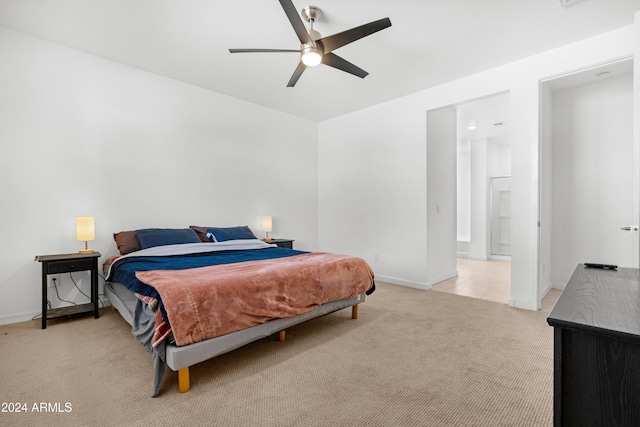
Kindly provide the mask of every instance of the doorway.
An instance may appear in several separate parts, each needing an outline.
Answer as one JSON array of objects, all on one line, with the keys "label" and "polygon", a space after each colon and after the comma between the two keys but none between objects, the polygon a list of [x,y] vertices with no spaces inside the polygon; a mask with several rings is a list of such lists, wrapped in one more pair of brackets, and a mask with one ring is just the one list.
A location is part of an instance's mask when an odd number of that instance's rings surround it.
[{"label": "doorway", "polygon": [[[429,266],[429,273],[435,277],[429,282],[435,289],[508,303],[510,295],[510,195],[511,151],[509,130],[510,93],[504,92],[429,111],[427,115],[427,158],[428,242],[435,246],[427,250],[439,261]],[[443,247],[451,247],[449,241],[454,242],[453,251],[444,251]],[[445,254],[447,263],[452,263],[453,267],[443,268]],[[449,194],[454,194],[454,200],[448,201]],[[455,222],[450,222],[449,211]]]},{"label": "doorway", "polygon": [[[508,122],[510,93],[501,93],[465,102],[456,106],[457,112],[457,218],[458,256],[479,260],[492,259],[493,246],[492,241],[493,233],[497,238],[501,226],[503,237],[510,237],[510,211],[511,148]],[[504,220],[494,220],[494,215],[503,215]],[[509,193],[500,194],[503,187],[509,189]],[[497,259],[509,261],[508,256]],[[500,253],[508,248],[503,248]]]},{"label": "doorway", "polygon": [[629,58],[547,80],[541,82],[540,205],[540,231],[539,299],[552,288],[563,289],[578,264],[587,262],[613,264],[623,267],[638,267],[638,235],[620,228],[638,224],[637,196],[634,191],[638,168],[637,150],[633,134],[633,59]]}]

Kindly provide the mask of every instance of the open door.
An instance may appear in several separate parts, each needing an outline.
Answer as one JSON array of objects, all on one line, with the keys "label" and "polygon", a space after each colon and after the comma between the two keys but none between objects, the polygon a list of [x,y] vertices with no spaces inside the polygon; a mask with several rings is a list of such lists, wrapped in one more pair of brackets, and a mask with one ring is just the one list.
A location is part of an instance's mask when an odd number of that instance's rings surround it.
[{"label": "open door", "polygon": [[433,110],[427,111],[427,270],[428,274],[427,281],[429,286],[457,275],[456,220],[456,116],[456,109],[451,106]]},{"label": "open door", "polygon": [[541,82],[541,110],[540,195],[540,299],[552,287],[562,289],[578,264],[586,262],[612,264],[622,267],[639,267],[639,235],[637,231],[640,220],[638,187],[639,171],[638,141],[634,134],[634,120],[633,59],[627,59]]}]

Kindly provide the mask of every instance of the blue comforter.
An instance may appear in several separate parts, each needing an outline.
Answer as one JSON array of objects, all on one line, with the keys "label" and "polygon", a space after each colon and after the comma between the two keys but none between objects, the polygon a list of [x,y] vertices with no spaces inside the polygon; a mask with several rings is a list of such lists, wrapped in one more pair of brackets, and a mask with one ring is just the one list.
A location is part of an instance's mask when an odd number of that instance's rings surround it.
[{"label": "blue comforter", "polygon": [[162,301],[156,289],[138,280],[135,273],[139,271],[164,270],[178,270],[258,260],[282,258],[307,253],[303,251],[277,247],[261,249],[229,250],[166,256],[134,256],[117,260],[112,267],[106,280],[120,283],[133,292],[157,299],[164,319],[168,323],[168,318]]},{"label": "blue comforter", "polygon": [[141,295],[149,296],[159,299],[159,295],[154,288],[143,283],[136,278],[135,273],[139,271],[164,270],[180,270],[217,265],[259,260],[280,258],[303,254],[308,252],[276,247],[257,250],[253,249],[239,250],[230,250],[167,256],[136,256],[120,259],[115,262],[106,280],[121,283],[130,290]]}]

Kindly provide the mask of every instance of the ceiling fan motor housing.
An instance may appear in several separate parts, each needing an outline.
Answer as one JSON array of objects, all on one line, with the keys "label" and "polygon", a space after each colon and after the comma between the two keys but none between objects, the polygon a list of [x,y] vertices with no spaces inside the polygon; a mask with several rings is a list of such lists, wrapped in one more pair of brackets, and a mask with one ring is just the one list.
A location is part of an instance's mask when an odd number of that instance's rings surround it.
[{"label": "ceiling fan motor housing", "polygon": [[322,12],[320,8],[316,6],[307,6],[302,9],[301,13],[303,17],[307,22],[316,21],[318,20],[321,15]]}]

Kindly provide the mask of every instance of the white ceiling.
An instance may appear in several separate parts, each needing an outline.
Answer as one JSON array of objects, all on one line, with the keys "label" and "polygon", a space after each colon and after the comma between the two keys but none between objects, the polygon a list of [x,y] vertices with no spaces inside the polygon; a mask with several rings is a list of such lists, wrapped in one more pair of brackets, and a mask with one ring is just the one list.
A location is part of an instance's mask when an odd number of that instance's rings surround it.
[{"label": "white ceiling", "polygon": [[[559,0],[315,0],[311,4],[321,8],[324,14],[314,27],[325,37],[380,18],[389,17],[393,26],[339,49],[334,52],[370,73],[362,79],[323,65],[307,69],[294,88],[285,87],[299,60],[297,53],[230,54],[228,48],[271,48],[298,49],[299,42],[278,0],[0,0],[0,24],[105,58],[318,122],[411,93],[633,23],[634,12],[640,9],[640,0],[580,0],[563,9]],[[309,5],[308,1],[293,0],[297,10]]]},{"label": "white ceiling", "polygon": [[[457,116],[457,127],[458,149],[468,149],[470,141],[481,139],[489,139],[498,144],[509,144],[509,123],[510,93],[501,93],[480,99],[470,100],[461,104],[456,106]],[[474,129],[469,128],[471,124],[475,125]]]}]

